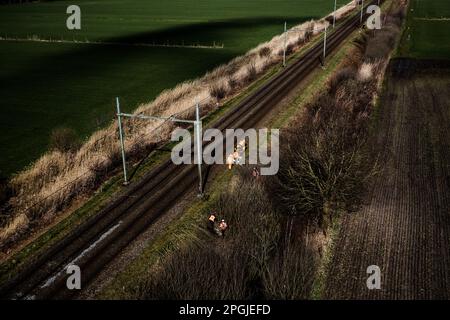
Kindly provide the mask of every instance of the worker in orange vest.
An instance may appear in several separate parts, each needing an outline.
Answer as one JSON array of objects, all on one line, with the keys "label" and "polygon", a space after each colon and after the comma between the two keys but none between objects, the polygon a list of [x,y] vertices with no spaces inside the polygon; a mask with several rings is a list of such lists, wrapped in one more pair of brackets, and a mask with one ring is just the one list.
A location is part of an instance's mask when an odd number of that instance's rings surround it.
[{"label": "worker in orange vest", "polygon": [[214,213],[213,213],[209,216],[208,223],[208,229],[210,229],[210,231],[214,232],[215,226],[216,217]]},{"label": "worker in orange vest", "polygon": [[225,235],[225,231],[227,230],[228,226],[224,219],[223,218],[219,224],[219,229],[221,232],[223,238]]}]

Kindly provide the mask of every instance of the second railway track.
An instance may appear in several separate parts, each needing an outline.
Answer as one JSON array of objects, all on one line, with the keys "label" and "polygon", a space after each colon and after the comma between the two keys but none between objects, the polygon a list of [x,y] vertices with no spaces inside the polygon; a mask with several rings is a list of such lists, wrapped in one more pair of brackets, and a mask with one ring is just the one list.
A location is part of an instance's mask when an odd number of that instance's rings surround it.
[{"label": "second railway track", "polygon": [[[166,211],[171,208],[176,201],[195,186],[197,181],[197,170],[195,165],[185,166],[176,166],[169,160],[149,172],[141,181],[129,186],[129,190],[110,203],[106,208],[77,227],[67,236],[25,267],[13,278],[4,283],[0,289],[0,297],[4,299],[69,299],[80,292],[67,290],[65,267],[72,263],[80,266],[82,273],[82,287],[86,287],[104,267],[132,241]],[[319,60],[323,52],[323,43],[317,43],[300,58],[289,66],[227,113],[210,127],[221,129],[234,128],[248,129],[252,127],[269,111],[271,107],[291,90],[303,78],[320,64]],[[356,15],[343,22],[329,37],[326,52],[330,53],[359,26],[360,15]]]}]

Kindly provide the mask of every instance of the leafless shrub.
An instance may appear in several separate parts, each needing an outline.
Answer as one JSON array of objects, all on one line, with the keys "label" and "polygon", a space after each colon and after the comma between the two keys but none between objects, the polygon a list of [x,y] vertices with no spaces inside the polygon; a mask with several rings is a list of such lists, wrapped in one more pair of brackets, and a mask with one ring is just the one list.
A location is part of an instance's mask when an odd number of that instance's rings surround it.
[{"label": "leafless shrub", "polygon": [[396,39],[399,32],[400,31],[395,29],[397,28],[390,27],[386,27],[383,31],[377,34],[375,38],[380,42],[386,43],[390,50],[394,49],[396,44]]},{"label": "leafless shrub", "polygon": [[272,178],[268,184],[269,192],[275,194],[276,205],[282,208],[285,214],[301,216],[307,223],[311,222],[324,226],[331,219],[333,214],[341,209],[350,210],[359,203],[369,180],[374,175],[374,166],[373,157],[367,149],[367,121],[370,113],[371,93],[367,93],[367,88],[351,78],[334,93],[326,94],[319,97],[316,102],[308,106],[302,116],[294,126],[293,130],[284,133],[284,141],[280,150],[280,169],[276,177]]},{"label": "leafless shrub", "polygon": [[233,77],[231,77],[233,76],[229,77],[227,83],[229,87],[231,90],[235,89],[239,86],[239,82]]},{"label": "leafless shrub", "polygon": [[313,37],[314,33],[314,24],[310,23],[307,27],[305,31],[304,37],[305,41],[308,41]]},{"label": "leafless shrub", "polygon": [[219,101],[220,100],[221,100],[225,97],[227,93],[227,89],[225,85],[223,84],[215,84],[210,87],[210,95]]},{"label": "leafless shrub", "polygon": [[356,75],[356,71],[355,71],[354,67],[346,67],[342,69],[341,69],[334,74],[330,80],[328,84],[329,84],[329,92],[334,93],[342,83],[350,79],[354,79]]},{"label": "leafless shrub", "polygon": [[272,300],[292,300],[309,299],[318,264],[318,257],[316,253],[308,244],[304,239],[295,239],[291,233],[286,233],[282,242],[273,258],[269,264],[263,277],[263,281],[265,290],[265,298]]},{"label": "leafless shrub", "polygon": [[286,46],[286,55],[290,55],[294,52],[294,48],[295,48],[294,44],[290,44]]},{"label": "leafless shrub", "polygon": [[140,298],[146,299],[169,300],[240,300],[248,298],[246,282],[247,277],[245,268],[246,262],[246,257],[237,252],[223,253],[208,246],[206,247],[195,247],[181,250],[164,262],[164,266],[160,272],[154,274],[144,288],[140,289],[142,294]]},{"label": "leafless shrub", "polygon": [[255,63],[251,63],[247,68],[247,73],[246,78],[247,82],[250,82],[256,79],[258,74]]},{"label": "leafless shrub", "polygon": [[2,175],[0,171],[0,227],[4,227],[10,220],[11,218],[11,214],[6,211],[7,207],[7,202],[10,198],[12,195],[12,190],[7,178],[3,176]]},{"label": "leafless shrub", "polygon": [[26,215],[22,213],[13,217],[8,217],[2,226],[2,233],[0,236],[0,244],[7,245],[13,243],[18,239],[24,235],[29,227],[30,223],[29,219]]},{"label": "leafless shrub", "polygon": [[264,46],[266,47],[262,47],[259,52],[259,56],[263,58],[263,57],[267,57],[270,56],[272,51],[270,47]]}]

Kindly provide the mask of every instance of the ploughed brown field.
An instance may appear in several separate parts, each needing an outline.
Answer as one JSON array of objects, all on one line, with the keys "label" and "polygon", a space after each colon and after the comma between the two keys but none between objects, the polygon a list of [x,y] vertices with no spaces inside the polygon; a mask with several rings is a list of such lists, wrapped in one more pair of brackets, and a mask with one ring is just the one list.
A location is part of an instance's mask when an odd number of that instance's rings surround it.
[{"label": "ploughed brown field", "polygon": [[[344,217],[339,235],[337,239],[326,285],[326,298],[337,299],[450,299],[450,73],[435,69],[421,70],[405,75],[400,69],[411,67],[404,61],[393,61],[378,110],[374,132],[383,151],[379,161],[383,170],[378,176],[361,211]],[[381,290],[367,290],[366,281],[369,276],[366,272],[369,265],[378,265],[381,270]]]}]

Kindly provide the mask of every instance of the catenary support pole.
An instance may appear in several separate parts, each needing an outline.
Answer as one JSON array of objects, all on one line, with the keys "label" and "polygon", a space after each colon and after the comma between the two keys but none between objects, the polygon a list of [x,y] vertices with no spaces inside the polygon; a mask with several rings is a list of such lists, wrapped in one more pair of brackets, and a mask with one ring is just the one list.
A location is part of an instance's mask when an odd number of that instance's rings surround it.
[{"label": "catenary support pole", "polygon": [[125,153],[124,142],[124,138],[122,128],[121,118],[120,105],[119,99],[120,98],[116,97],[116,103],[117,111],[118,123],[120,139],[121,148],[122,160],[123,164],[124,180],[124,185],[127,185],[128,183],[127,175],[126,162]]},{"label": "catenary support pole", "polygon": [[327,38],[327,30],[328,26],[325,26],[324,35],[324,43],[323,58],[323,65],[325,65],[326,52]]},{"label": "catenary support pole", "polygon": [[194,141],[200,141],[200,144],[197,143],[194,147],[196,148],[196,152],[199,156],[195,157],[195,161],[199,163],[199,173],[200,179],[199,184],[200,188],[200,192],[199,196],[202,196],[203,192],[203,177],[201,173],[202,157],[202,122],[200,118],[200,106],[198,102],[196,105],[196,120],[188,120],[176,118],[172,116],[165,117],[140,114],[120,113],[120,107],[118,97],[117,100],[117,108],[119,123],[119,127],[120,139],[122,151],[122,156],[124,171],[124,175],[126,183],[129,183],[127,175],[124,143],[124,136],[121,123],[121,117],[132,118],[136,118],[146,120],[161,120],[175,122],[192,124],[194,128]]},{"label": "catenary support pole", "polygon": [[287,66],[286,65],[286,51],[287,47],[286,49],[287,41],[287,22],[285,22],[284,27],[284,36],[283,53],[283,67]]},{"label": "catenary support pole", "polygon": [[362,0],[361,7],[360,22],[362,25],[363,16],[364,2],[364,0]]},{"label": "catenary support pole", "polygon": [[335,28],[336,20],[336,14],[337,4],[337,0],[335,0],[334,3],[334,7],[333,22],[333,28]]},{"label": "catenary support pole", "polygon": [[200,110],[199,103],[197,103],[196,106],[196,111],[195,132],[196,136],[197,156],[198,169],[199,179],[199,192],[198,196],[201,197],[203,194],[203,187],[202,166],[202,123],[200,119]]}]

